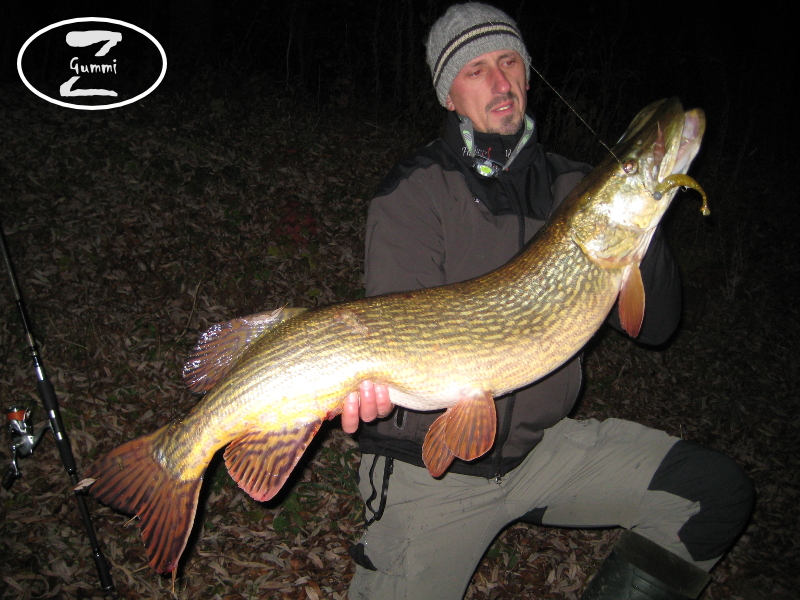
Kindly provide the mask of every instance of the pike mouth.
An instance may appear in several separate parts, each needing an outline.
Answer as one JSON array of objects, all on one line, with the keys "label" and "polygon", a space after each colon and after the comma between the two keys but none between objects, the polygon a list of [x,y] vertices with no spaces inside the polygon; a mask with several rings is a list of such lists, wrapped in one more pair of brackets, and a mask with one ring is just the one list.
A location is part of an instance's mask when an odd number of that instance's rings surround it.
[{"label": "pike mouth", "polygon": [[682,134],[675,165],[673,172],[685,173],[688,169],[689,165],[692,161],[698,152],[704,131],[705,125],[704,113],[696,109],[694,109],[686,112]]},{"label": "pike mouth", "polygon": [[670,165],[663,165],[659,170],[659,181],[662,181],[671,174],[685,174],[699,150],[705,127],[705,120],[704,113],[698,109],[693,109],[685,112],[681,134],[674,152],[667,152],[667,159],[671,158],[672,168],[665,168]]},{"label": "pike mouth", "polygon": [[[691,163],[699,150],[705,127],[705,115],[701,109],[693,109],[685,112],[680,135],[670,140],[670,147],[664,156],[659,157],[659,152],[664,153],[663,135],[659,127],[654,153],[656,159],[656,168],[658,183],[654,188],[653,198],[660,201],[664,194],[678,187],[691,188],[699,192],[703,200],[700,212],[705,216],[710,214],[706,193],[696,181],[686,174]],[[666,165],[659,164],[661,157],[672,163],[670,168],[662,168]]]}]

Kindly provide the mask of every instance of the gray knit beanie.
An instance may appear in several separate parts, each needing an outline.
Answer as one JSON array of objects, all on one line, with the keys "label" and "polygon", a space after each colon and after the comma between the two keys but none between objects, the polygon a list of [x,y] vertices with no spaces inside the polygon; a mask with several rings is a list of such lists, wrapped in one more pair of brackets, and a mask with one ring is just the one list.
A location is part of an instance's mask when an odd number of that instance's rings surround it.
[{"label": "gray knit beanie", "polygon": [[493,51],[509,49],[517,51],[522,57],[526,66],[526,75],[530,76],[530,59],[516,23],[504,12],[491,6],[476,2],[453,5],[433,24],[426,43],[428,64],[431,70],[435,90],[442,106],[446,106],[446,99],[456,75],[468,63],[482,54]]}]

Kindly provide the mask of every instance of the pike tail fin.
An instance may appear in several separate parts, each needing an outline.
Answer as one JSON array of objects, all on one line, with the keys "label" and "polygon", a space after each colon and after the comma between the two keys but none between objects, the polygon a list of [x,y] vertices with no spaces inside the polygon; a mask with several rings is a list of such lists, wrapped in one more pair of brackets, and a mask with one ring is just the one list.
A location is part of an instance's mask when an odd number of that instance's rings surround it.
[{"label": "pike tail fin", "polygon": [[153,443],[157,432],[134,439],[116,448],[92,464],[85,476],[96,480],[88,490],[100,501],[120,511],[137,515],[140,519],[141,534],[149,557],[149,565],[159,573],[168,573],[176,569],[179,559],[185,548],[195,516],[202,477],[188,481],[181,481],[164,469],[153,457]]}]

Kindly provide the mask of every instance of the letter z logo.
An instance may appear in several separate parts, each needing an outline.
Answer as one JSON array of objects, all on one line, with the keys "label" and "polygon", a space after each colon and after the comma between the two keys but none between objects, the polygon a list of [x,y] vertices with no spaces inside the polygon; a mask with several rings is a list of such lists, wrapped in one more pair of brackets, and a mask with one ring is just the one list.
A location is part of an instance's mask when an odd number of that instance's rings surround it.
[{"label": "letter z logo", "polygon": [[[66,43],[72,47],[86,47],[99,42],[106,42],[94,55],[98,57],[107,55],[109,50],[122,40],[122,34],[118,32],[99,30],[93,31],[70,31],[66,36]],[[78,74],[60,85],[59,92],[62,97],[75,96],[94,96],[99,95],[116,97],[117,93],[113,90],[99,89],[71,89],[80,77],[81,67],[76,56],[70,62],[70,67]]]}]

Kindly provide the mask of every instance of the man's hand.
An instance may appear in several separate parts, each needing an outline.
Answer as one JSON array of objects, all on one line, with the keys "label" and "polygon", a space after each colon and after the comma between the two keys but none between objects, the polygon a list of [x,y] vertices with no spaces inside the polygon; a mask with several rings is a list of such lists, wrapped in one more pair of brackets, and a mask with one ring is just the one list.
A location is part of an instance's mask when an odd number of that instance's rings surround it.
[{"label": "man's hand", "polygon": [[358,391],[350,393],[345,400],[344,407],[340,417],[343,430],[348,433],[356,432],[361,420],[368,422],[380,417],[385,417],[393,410],[394,406],[390,399],[387,386],[380,384],[375,384],[369,380],[360,382]]}]

